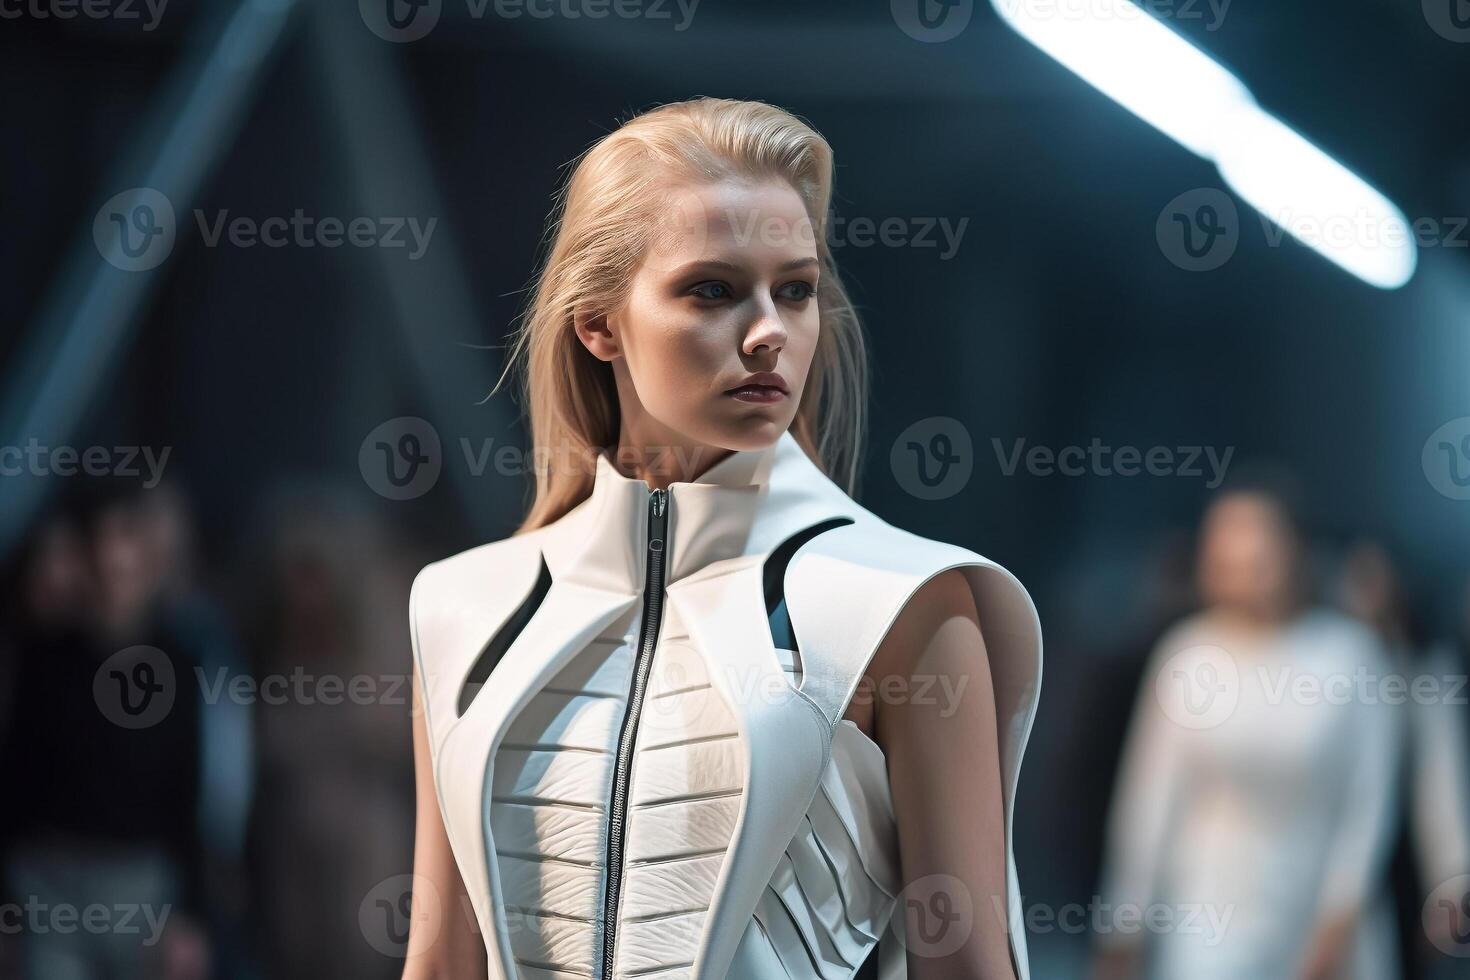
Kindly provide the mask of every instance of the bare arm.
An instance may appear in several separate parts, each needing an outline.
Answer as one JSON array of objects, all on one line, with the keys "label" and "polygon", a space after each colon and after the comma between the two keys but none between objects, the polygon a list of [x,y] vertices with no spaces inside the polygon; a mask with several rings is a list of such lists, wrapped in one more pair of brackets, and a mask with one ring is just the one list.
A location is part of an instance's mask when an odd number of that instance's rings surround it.
[{"label": "bare arm", "polygon": [[413,735],[415,764],[416,812],[412,914],[403,980],[467,980],[489,976],[483,941],[472,915],[466,890],[447,838],[435,790],[418,675],[415,670],[413,680]]},{"label": "bare arm", "polygon": [[875,654],[870,672],[876,682],[874,721],[877,739],[886,756],[898,830],[905,905],[894,912],[904,918],[909,980],[1013,980],[1007,925],[1007,860],[996,712],[988,656],[970,586],[960,570],[949,570],[929,581],[912,597]]}]

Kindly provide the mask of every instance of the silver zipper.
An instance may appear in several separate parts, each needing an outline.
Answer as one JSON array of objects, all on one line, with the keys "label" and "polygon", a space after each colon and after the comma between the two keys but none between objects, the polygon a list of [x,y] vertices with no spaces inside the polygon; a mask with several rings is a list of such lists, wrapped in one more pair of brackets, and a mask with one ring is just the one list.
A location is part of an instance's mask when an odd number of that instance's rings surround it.
[{"label": "silver zipper", "polygon": [[603,916],[602,980],[612,980],[615,961],[616,937],[623,865],[627,795],[639,718],[661,624],[667,556],[667,489],[650,490],[646,558],[646,571],[640,644],[634,666],[631,690],[621,729],[609,810],[609,824],[606,860],[606,887]]}]

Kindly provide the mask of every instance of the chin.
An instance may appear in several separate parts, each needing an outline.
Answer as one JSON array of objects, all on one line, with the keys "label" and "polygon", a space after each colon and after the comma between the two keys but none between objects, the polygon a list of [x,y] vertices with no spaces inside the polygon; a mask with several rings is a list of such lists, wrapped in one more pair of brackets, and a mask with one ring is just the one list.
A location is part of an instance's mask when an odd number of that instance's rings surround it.
[{"label": "chin", "polygon": [[737,420],[720,426],[720,438],[710,440],[728,449],[744,451],[764,448],[777,440],[790,426],[793,420],[761,412],[752,412]]}]

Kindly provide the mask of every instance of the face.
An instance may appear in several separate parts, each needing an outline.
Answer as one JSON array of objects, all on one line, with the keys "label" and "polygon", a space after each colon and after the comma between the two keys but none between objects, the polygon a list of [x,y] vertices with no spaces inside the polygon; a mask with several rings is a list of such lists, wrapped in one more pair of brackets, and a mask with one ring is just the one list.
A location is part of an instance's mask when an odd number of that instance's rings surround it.
[{"label": "face", "polygon": [[[813,225],[797,192],[784,182],[729,181],[673,188],[670,214],[660,219],[658,239],[633,276],[625,304],[612,315],[577,322],[578,335],[593,354],[612,364],[622,408],[623,438],[643,446],[708,447],[742,450],[766,447],[793,423],[819,336],[818,279],[820,271]],[[737,392],[757,375],[779,375],[754,379],[768,387]]]},{"label": "face", "polygon": [[135,507],[128,505],[112,506],[99,517],[94,538],[94,550],[102,601],[110,620],[128,622],[145,608],[151,597],[156,577],[149,561],[149,552],[140,517]]},{"label": "face", "polygon": [[1295,547],[1281,514],[1268,498],[1248,493],[1237,493],[1223,498],[1212,506],[1204,521],[1200,557],[1200,584],[1204,598],[1211,605],[1256,618],[1275,618],[1290,600]]},{"label": "face", "polygon": [[74,526],[62,520],[53,520],[40,532],[38,544],[26,581],[26,603],[33,617],[43,623],[64,622],[78,610],[87,596],[89,584],[89,573],[83,541]]}]

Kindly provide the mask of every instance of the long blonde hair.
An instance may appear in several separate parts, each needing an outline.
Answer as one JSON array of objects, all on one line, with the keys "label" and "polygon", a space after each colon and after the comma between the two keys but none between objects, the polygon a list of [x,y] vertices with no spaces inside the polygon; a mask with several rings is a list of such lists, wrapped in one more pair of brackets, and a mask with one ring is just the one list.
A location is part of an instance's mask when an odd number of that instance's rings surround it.
[{"label": "long blonde hair", "polygon": [[821,271],[818,284],[820,335],[791,434],[818,466],[851,494],[855,493],[866,416],[867,355],[861,322],[838,276],[826,237],[833,182],[833,151],[822,136],[791,113],[763,102],[699,98],[656,107],[632,118],[580,154],[556,198],[548,225],[549,253],[532,284],[533,299],[523,315],[506,364],[506,372],[520,364],[536,464],[534,495],[518,535],[555,521],[591,494],[597,451],[617,448],[620,406],[610,364],[591,355],[572,327],[576,310],[615,311],[624,303],[631,279],[652,243],[664,187],[677,182],[711,183],[730,177],[783,178],[800,194],[813,225]]}]

